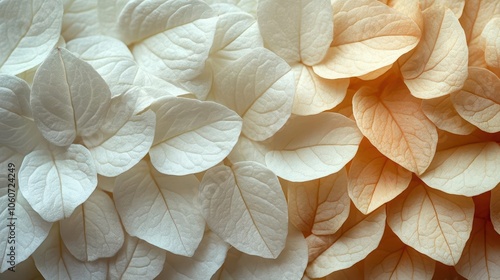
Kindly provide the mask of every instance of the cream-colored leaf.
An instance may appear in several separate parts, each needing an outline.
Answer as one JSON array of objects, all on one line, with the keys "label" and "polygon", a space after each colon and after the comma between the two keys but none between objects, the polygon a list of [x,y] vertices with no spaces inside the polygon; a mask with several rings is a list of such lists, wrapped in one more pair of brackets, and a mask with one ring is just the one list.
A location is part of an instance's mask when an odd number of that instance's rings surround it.
[{"label": "cream-colored leaf", "polygon": [[496,232],[500,234],[500,184],[499,184],[491,191],[490,210],[490,218]]},{"label": "cream-colored leaf", "polygon": [[464,251],[460,260],[455,266],[458,273],[468,279],[500,279],[500,236],[494,229],[492,223],[488,220],[477,218],[474,221],[474,225],[469,239],[464,249]]},{"label": "cream-colored leaf", "polygon": [[288,224],[288,214],[285,198],[277,177],[267,167],[251,161],[236,162],[230,167],[223,165],[217,166],[207,170],[200,184],[200,202],[203,214],[209,228],[223,239],[241,252],[266,258],[276,259],[285,246]]},{"label": "cream-colored leaf", "polygon": [[460,18],[462,14],[465,4],[466,0],[420,0],[420,5],[422,10],[425,10],[433,6],[437,7],[441,7],[441,9],[443,9],[447,8],[451,10],[457,18]]},{"label": "cream-colored leaf", "polygon": [[378,246],[384,232],[386,217],[386,212],[385,207],[382,207],[367,216],[362,215],[357,209],[353,208],[346,222],[339,231],[327,240],[322,238],[318,239],[313,235],[307,237],[309,248],[319,245],[314,244],[319,240],[322,244],[317,248],[317,252],[322,252],[316,257],[311,258],[311,250],[310,252],[309,263],[305,273],[310,277],[315,278],[323,277],[333,272],[347,268],[362,260]]},{"label": "cream-colored leaf", "polygon": [[290,222],[307,236],[308,234],[323,235],[334,234],[342,225],[349,215],[350,201],[347,191],[347,172],[342,168],[339,172],[316,180],[300,183],[289,183],[287,188],[288,208]]},{"label": "cream-colored leaf", "polygon": [[349,83],[349,79],[344,79],[328,80],[321,77],[316,74],[311,67],[301,64],[295,64],[292,68],[295,78],[295,83],[296,87],[295,94],[293,101],[292,113],[299,115],[311,115],[319,113],[323,111],[331,109],[343,101],[346,95]]},{"label": "cream-colored leaf", "polygon": [[447,131],[451,133],[462,135],[467,135],[473,132],[476,128],[460,116],[455,108],[452,103],[450,95],[440,97],[431,99],[426,99],[422,100],[422,109],[424,113],[439,129]]},{"label": "cream-colored leaf", "polygon": [[294,0],[271,0],[258,2],[258,20],[260,29],[265,43],[268,48],[290,63],[299,62],[311,66],[321,61],[325,55],[329,48],[333,38],[333,18],[332,9],[329,0],[312,0],[308,1]]},{"label": "cream-colored leaf", "polygon": [[98,20],[98,0],[64,0],[64,10],[61,33],[65,40],[69,41],[75,38],[95,35],[100,34],[100,23]]},{"label": "cream-colored leaf", "polygon": [[266,166],[265,160],[265,156],[269,149],[265,144],[265,142],[257,142],[252,140],[248,138],[241,134],[238,141],[227,158],[233,163],[243,161],[253,161],[261,164]]},{"label": "cream-colored leaf", "polygon": [[425,255],[421,254],[410,247],[401,242],[397,236],[389,229],[387,229],[378,248],[365,259],[364,266],[366,275],[366,279],[428,279],[432,279],[435,268],[435,261]]},{"label": "cream-colored leaf", "polygon": [[436,128],[432,122],[426,117],[422,111],[419,100],[410,95],[408,90],[404,84],[399,82],[390,84],[384,88],[380,95],[375,88],[363,87],[357,91],[353,98],[353,112],[358,126],[361,131],[379,151],[393,161],[413,172],[419,174],[423,173],[429,165],[435,153],[438,138]]},{"label": "cream-colored leaf", "polygon": [[492,72],[486,69],[477,67],[469,67],[469,75],[463,87],[460,91],[456,92],[451,95],[451,100],[458,113],[467,121],[484,131],[491,133],[500,132],[500,79]]},{"label": "cream-colored leaf", "polygon": [[124,234],[120,220],[112,199],[101,190],[96,189],[88,199],[87,201],[77,208],[69,218],[60,221],[60,233],[66,247],[74,257],[82,261],[93,261],[102,258],[114,256],[116,252],[120,249],[124,241]]},{"label": "cream-colored leaf", "polygon": [[487,23],[483,30],[481,35],[485,42],[485,59],[488,66],[495,68],[500,68],[500,17],[494,17]]},{"label": "cream-colored leaf", "polygon": [[401,71],[405,83],[408,87],[412,95],[419,98],[428,99],[443,96],[458,90],[462,87],[467,77],[468,54],[466,38],[458,20],[451,10],[447,10],[433,6],[423,12],[424,28],[423,36],[415,49],[409,58],[405,57],[405,61],[401,66]]},{"label": "cream-colored leaf", "polygon": [[284,60],[265,48],[255,48],[247,54],[217,73],[213,87],[215,101],[225,106],[239,114],[243,120],[242,132],[246,137],[258,141],[264,140],[275,134],[287,121],[292,111],[293,97],[295,92],[294,77],[290,67]]},{"label": "cream-colored leaf", "polygon": [[468,44],[469,64],[471,66],[486,67],[487,65],[485,58],[485,40],[483,40],[481,35],[488,22],[494,17],[500,15],[500,1],[494,0],[466,0],[462,16],[460,18],[460,22],[465,32]]},{"label": "cream-colored leaf", "polygon": [[500,182],[500,147],[498,143],[490,142],[480,142],[452,147],[447,149],[439,150],[436,154],[430,166],[420,177],[428,186],[450,194],[473,196],[483,193],[492,189]]},{"label": "cream-colored leaf", "polygon": [[343,167],[354,157],[362,138],[361,134],[353,121],[337,113],[324,112],[316,115],[306,116],[298,116],[290,119],[285,126],[272,137],[268,145],[270,149],[265,158],[267,167],[280,177],[289,181],[300,182],[317,179],[339,171]]},{"label": "cream-colored leaf", "polygon": [[[424,0],[386,0],[388,6],[409,17],[417,24],[421,31],[424,29],[424,26],[421,6],[420,1]],[[439,1],[444,1],[442,0],[436,0]],[[458,0],[461,1],[463,0]]]},{"label": "cream-colored leaf", "polygon": [[406,244],[412,247],[419,252],[445,264],[450,265],[456,264],[459,260],[465,245],[469,238],[472,227],[474,211],[474,204],[471,198],[451,195],[429,188],[422,183],[415,181],[409,189],[388,204],[387,213],[387,223],[396,235]]},{"label": "cream-colored leaf", "polygon": [[418,26],[412,19],[377,1],[365,0],[354,0],[348,1],[334,0],[332,3],[334,19],[334,39],[323,61],[313,67],[314,71],[320,76],[330,79],[344,78],[361,76],[393,63],[403,54],[414,48],[420,39],[421,32]]},{"label": "cream-colored leaf", "polygon": [[205,226],[205,222],[196,201],[198,197],[197,191],[199,182],[194,175],[180,176],[171,176],[162,174],[155,170],[149,162],[142,160],[131,169],[116,178],[113,194],[115,205],[124,227],[128,234],[142,239],[153,245],[173,253],[185,256],[192,256],[203,236]]},{"label": "cream-colored leaf", "polygon": [[348,185],[348,192],[349,196],[358,209],[365,215],[370,213],[382,205],[393,199],[407,188],[412,178],[412,173],[389,159],[383,155],[373,146],[368,141],[364,140],[360,144],[359,152],[354,158],[349,168]]}]

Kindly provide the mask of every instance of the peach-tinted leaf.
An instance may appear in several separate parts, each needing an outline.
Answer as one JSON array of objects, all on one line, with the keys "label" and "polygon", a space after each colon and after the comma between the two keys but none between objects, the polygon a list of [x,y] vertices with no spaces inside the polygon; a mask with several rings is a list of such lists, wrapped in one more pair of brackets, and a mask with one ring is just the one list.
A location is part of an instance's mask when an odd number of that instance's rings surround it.
[{"label": "peach-tinted leaf", "polygon": [[438,139],[436,128],[432,122],[426,117],[422,111],[419,100],[410,95],[408,90],[403,83],[393,83],[386,87],[379,96],[376,89],[365,87],[361,88],[353,97],[353,112],[358,126],[362,132],[379,151],[390,159],[409,170],[418,174],[423,173],[430,163],[434,155]]},{"label": "peach-tinted leaf", "polygon": [[439,129],[447,131],[456,134],[463,135],[467,135],[473,132],[476,128],[471,124],[465,120],[460,116],[455,108],[452,103],[450,95],[446,95],[438,98],[428,99],[422,100],[422,109],[424,113]]},{"label": "peach-tinted leaf", "polygon": [[265,43],[268,48],[290,63],[301,62],[307,65],[313,65],[321,61],[329,48],[333,38],[333,17],[331,5],[329,0],[311,0],[307,1],[295,0],[268,0],[268,1],[258,1],[258,20],[260,29]]},{"label": "peach-tinted leaf", "polygon": [[368,214],[387,202],[393,199],[407,188],[412,178],[412,173],[392,161],[382,154],[366,140],[363,140],[360,145],[359,152],[354,158],[349,168],[348,187],[349,196],[358,209],[364,214]]},{"label": "peach-tinted leaf", "polygon": [[306,116],[300,116],[290,119],[285,126],[272,137],[271,136],[269,145],[270,149],[265,158],[267,166],[277,175],[284,179],[291,181],[300,182],[312,180],[323,177],[336,172],[346,165],[352,158],[355,154],[362,138],[361,134],[353,121],[337,113],[324,112],[316,115]]},{"label": "peach-tinted leaf", "polygon": [[460,22],[465,32],[469,48],[469,65],[472,66],[486,67],[487,66],[484,53],[486,42],[480,37],[487,23],[496,15],[497,17],[500,13],[500,1],[496,0],[467,0],[461,17],[460,18]]},{"label": "peach-tinted leaf", "polygon": [[422,10],[428,9],[429,8],[433,6],[441,7],[441,9],[449,8],[455,15],[458,19],[461,16],[465,5],[466,0],[420,0],[420,5]]},{"label": "peach-tinted leaf", "polygon": [[500,181],[500,147],[498,143],[490,142],[480,142],[452,147],[447,149],[439,150],[436,154],[431,164],[425,173],[419,177],[429,186],[447,193],[460,195],[471,196],[477,195],[493,189]]},{"label": "peach-tinted leaf", "polygon": [[[382,207],[367,216],[362,215],[357,209],[353,208],[348,219],[337,233],[328,240],[323,239],[322,243],[321,253],[314,258],[311,258],[311,251],[310,253],[309,264],[306,270],[308,276],[314,278],[323,277],[335,271],[347,268],[362,260],[378,246],[384,232],[386,217],[386,212],[385,207]],[[307,238],[309,248],[316,246],[314,239],[315,234]]]},{"label": "peach-tinted leaf", "polygon": [[427,187],[422,182],[414,182],[408,190],[388,204],[387,213],[387,220],[388,224],[394,232],[404,243],[412,247],[416,250],[432,258],[445,264],[452,265],[456,264],[460,257],[471,232],[474,212],[474,206],[472,198],[447,194]]},{"label": "peach-tinted leaf", "polygon": [[474,221],[474,225],[469,239],[459,262],[455,266],[458,273],[468,279],[498,279],[500,276],[500,236],[494,229],[492,223],[488,220],[477,218]]},{"label": "peach-tinted leaf", "polygon": [[389,229],[387,229],[378,248],[367,257],[364,262],[365,266],[366,279],[432,279],[435,267],[435,261],[425,255],[421,254],[410,247],[401,242],[397,236]]},{"label": "peach-tinted leaf", "polygon": [[242,279],[249,280],[276,279],[300,279],[304,272],[307,262],[307,245],[301,232],[289,225],[287,240],[284,248],[280,255],[275,259],[266,259],[255,256],[247,255],[236,250],[234,248],[229,251],[226,260],[221,269],[212,279],[231,280],[238,280]]},{"label": "peach-tinted leaf", "polygon": [[306,235],[312,234],[321,235],[334,234],[342,225],[349,215],[350,201],[347,191],[347,172],[343,168],[339,172],[316,180],[300,183],[288,183],[288,194],[289,220],[293,224]]},{"label": "peach-tinted leaf", "polygon": [[295,75],[295,79],[296,89],[293,101],[292,113],[299,115],[309,115],[316,114],[334,107],[340,103],[345,97],[349,83],[349,79],[342,79],[328,80],[321,77],[316,74],[311,67],[301,64],[295,64],[292,68]]},{"label": "peach-tinted leaf", "polygon": [[387,0],[387,5],[392,8],[409,17],[417,24],[421,31],[424,29],[424,26],[421,6],[420,1],[422,0]]},{"label": "peach-tinted leaf", "polygon": [[468,62],[467,49],[467,45],[465,35],[455,15],[449,10],[442,9],[438,7],[432,7],[423,12],[423,16],[425,29],[421,40],[413,52],[409,57],[405,57],[405,62],[401,66],[401,72],[404,78],[404,81],[410,90],[411,94],[419,98],[429,99],[445,95],[460,89],[467,78],[467,66]]},{"label": "peach-tinted leaf", "polygon": [[420,38],[421,33],[419,27],[412,19],[377,1],[365,0],[354,0],[348,1],[334,0],[332,3],[334,19],[334,39],[323,61],[313,67],[315,72],[322,77],[331,79],[361,76],[393,63],[403,54],[414,48]]},{"label": "peach-tinted leaf", "polygon": [[492,72],[486,69],[477,67],[469,67],[469,76],[461,90],[452,94],[451,99],[456,110],[464,119],[484,131],[491,133],[500,132],[500,79]]},{"label": "peach-tinted leaf", "polygon": [[496,232],[500,234],[500,184],[499,184],[491,191],[490,210],[490,218]]},{"label": "peach-tinted leaf", "polygon": [[285,246],[288,224],[288,214],[285,198],[276,175],[263,165],[250,161],[236,162],[231,167],[222,165],[211,168],[204,175],[199,187],[200,194],[199,199],[208,227],[224,240],[240,251],[266,258],[276,259]]},{"label": "peach-tinted leaf", "polygon": [[481,34],[485,41],[485,59],[488,66],[495,68],[500,68],[500,17],[495,17],[488,22],[484,28],[483,32]]}]

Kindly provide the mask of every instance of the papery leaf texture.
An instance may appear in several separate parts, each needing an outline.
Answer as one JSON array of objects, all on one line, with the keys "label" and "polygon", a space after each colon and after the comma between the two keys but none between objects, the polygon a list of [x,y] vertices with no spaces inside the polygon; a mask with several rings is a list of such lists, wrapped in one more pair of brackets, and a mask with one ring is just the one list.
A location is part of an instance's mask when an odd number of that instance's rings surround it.
[{"label": "papery leaf texture", "polygon": [[361,214],[354,206],[347,220],[339,231],[332,235],[323,236],[311,235],[307,237],[309,249],[309,263],[305,273],[312,278],[318,278],[326,276],[331,273],[337,271],[350,267],[363,259],[378,246],[384,232],[386,216],[386,210],[384,205],[367,216]]},{"label": "papery leaf texture", "polygon": [[408,89],[400,81],[387,86],[380,92],[374,88],[363,87],[357,91],[353,98],[353,110],[356,121],[360,130],[380,152],[396,163],[413,172],[420,174],[426,170],[434,156],[437,143],[437,133],[436,128],[432,122],[425,116],[421,109],[419,100],[411,96]]},{"label": "papery leaf texture", "polygon": [[471,235],[465,247],[459,262],[455,266],[458,273],[468,279],[496,279],[500,274],[500,249],[499,234],[495,231],[491,222],[487,219],[475,218]]},{"label": "papery leaf texture", "polygon": [[241,118],[233,111],[224,106],[214,102],[174,97],[176,98],[164,98],[154,103],[150,108],[156,113],[156,124],[154,140],[149,153],[153,166],[159,171],[165,174],[176,175],[184,175],[204,171],[222,161],[230,152],[236,143],[241,132],[242,122]]},{"label": "papery leaf texture", "polygon": [[80,37],[90,36],[96,34],[100,34],[100,23],[98,19],[98,0],[64,0],[64,10],[61,34],[67,42],[68,41]]},{"label": "papery leaf texture", "polygon": [[275,259],[267,259],[245,254],[232,248],[228,253],[226,260],[221,269],[212,279],[224,279],[229,280],[246,279],[250,280],[271,279],[300,279],[304,272],[307,262],[307,244],[301,232],[296,229],[291,225],[288,230],[288,234],[285,246],[280,255]]},{"label": "papery leaf texture", "polygon": [[183,256],[167,253],[165,264],[163,270],[156,279],[160,280],[165,279],[179,280],[196,279],[202,280],[203,279],[209,280],[223,264],[230,246],[229,244],[225,242],[212,231],[206,231],[204,236],[193,256],[189,258]]},{"label": "papery leaf texture", "polygon": [[222,78],[216,78],[217,81],[214,86],[214,97],[215,101],[228,107],[240,115],[243,120],[242,134],[255,141],[262,141],[274,135],[285,123],[291,114],[293,97],[295,90],[293,73],[287,63],[270,51],[264,48],[256,48],[246,55],[226,67],[216,75]]},{"label": "papery leaf texture", "polygon": [[349,215],[350,201],[347,191],[347,173],[345,169],[341,169],[340,171],[331,175],[315,180],[299,183],[290,182],[287,186],[287,193],[289,217],[291,223],[306,235],[312,234],[323,235],[334,234],[343,224]]},{"label": "papery leaf texture", "polygon": [[474,210],[474,205],[472,199],[467,197],[450,195],[430,188],[418,181],[414,181],[409,189],[388,204],[387,211],[387,222],[390,227],[402,242],[410,246],[421,253],[447,265],[453,265],[457,264],[463,251],[472,229]]},{"label": "papery leaf texture", "polygon": [[61,238],[69,252],[76,258],[81,261],[94,261],[98,259],[114,256],[116,252],[120,249],[124,241],[124,235],[121,223],[113,201],[106,193],[97,188],[88,199],[74,211],[70,217],[59,222]]},{"label": "papery leaf texture", "polygon": [[[298,116],[290,119],[288,123],[269,140],[268,146],[270,150],[265,157],[267,167],[280,177],[289,181],[300,182],[317,179],[339,171],[343,167],[353,158],[363,137],[353,121],[337,113],[324,112],[316,115],[306,116]],[[300,134],[296,133],[300,130]]]},{"label": "papery leaf texture", "polygon": [[195,202],[198,196],[197,192],[199,181],[194,175],[180,176],[164,175],[155,170],[148,161],[143,160],[128,171],[118,176],[115,182],[113,193],[114,201],[124,227],[128,234],[135,236],[167,251],[184,256],[192,256],[203,237],[205,225],[199,206]]},{"label": "papery leaf texture", "polygon": [[98,73],[87,63],[79,59],[64,48],[55,48],[37,71],[33,82],[32,93],[30,99],[34,120],[42,134],[52,144],[60,146],[67,146],[74,142],[77,136],[89,136],[98,130],[108,109],[111,97],[109,87]]},{"label": "papery leaf texture", "polygon": [[348,185],[348,194],[355,206],[365,215],[370,213],[378,208],[382,205],[392,200],[407,188],[412,178],[412,173],[389,159],[383,155],[365,139],[361,143],[358,154],[354,158],[349,168]]},{"label": "papery leaf texture", "polygon": [[243,161],[253,161],[261,164],[266,166],[265,160],[265,156],[269,149],[265,142],[260,142],[254,141],[248,138],[241,134],[238,141],[231,152],[228,156],[228,158],[232,163]]},{"label": "papery leaf texture", "polygon": [[411,247],[401,242],[397,236],[389,229],[386,230],[378,248],[369,255],[364,262],[364,267],[367,279],[432,279],[435,269],[435,261],[425,255],[421,254]]},{"label": "papery leaf texture", "polygon": [[472,124],[484,131],[490,133],[500,132],[500,97],[498,93],[500,90],[500,79],[492,72],[486,69],[477,67],[469,67],[469,75],[464,85],[461,90],[456,92],[451,95],[452,102],[459,115]]},{"label": "papery leaf texture", "polygon": [[326,54],[329,48],[333,38],[333,13],[330,2],[331,1],[325,0],[302,1],[298,0],[289,1],[283,0],[273,0],[269,1],[259,1],[258,6],[258,20],[260,29],[265,43],[268,48],[290,63],[299,62],[311,66],[321,61]]},{"label": "papery leaf texture", "polygon": [[500,27],[500,17],[494,17],[487,23],[483,30],[481,35],[485,42],[485,56],[486,64],[491,67],[496,68],[500,68],[500,31],[499,33]]},{"label": "papery leaf texture", "polygon": [[166,258],[166,251],[154,246],[143,240],[125,234],[125,240],[123,246],[117,254],[108,260],[109,271],[106,279],[116,280],[121,279],[154,279],[161,271]]},{"label": "papery leaf texture", "polygon": [[46,149],[38,149],[26,155],[19,170],[19,188],[23,195],[36,212],[46,221],[53,222],[70,217],[77,206],[81,205],[89,197],[96,187],[97,183],[97,175],[95,166],[90,153],[84,146],[77,144],[71,144],[69,147],[63,147],[51,146]]},{"label": "papery leaf texture", "polygon": [[59,39],[62,21],[63,7],[60,0],[6,0],[0,2],[0,34],[3,34],[4,38],[0,43],[0,73],[15,75],[38,65],[47,57]]},{"label": "papery leaf texture", "polygon": [[68,250],[65,246],[60,237],[59,230],[59,223],[57,222],[53,224],[53,225],[48,236],[39,248],[33,253],[33,257],[36,266],[45,279],[102,279],[102,280],[106,279],[107,269],[107,262],[104,258],[93,262],[82,262],[75,258]]},{"label": "papery leaf texture", "polygon": [[250,161],[236,162],[232,166],[220,165],[209,169],[204,175],[199,188],[200,193],[199,198],[203,214],[209,228],[225,241],[241,252],[266,258],[276,259],[285,246],[288,226],[288,213],[285,198],[277,177],[263,165]]},{"label": "papery leaf texture", "polygon": [[447,8],[451,10],[458,19],[462,14],[465,4],[466,0],[419,0],[420,4],[420,9],[425,10],[432,7],[438,7],[442,9],[446,9]]},{"label": "papery leaf texture", "polygon": [[447,193],[468,196],[475,196],[490,190],[494,188],[500,181],[500,147],[498,143],[490,142],[480,142],[456,146],[438,151],[426,172],[419,177],[429,186]]},{"label": "papery leaf texture", "polygon": [[419,43],[409,57],[405,57],[400,69],[405,83],[413,96],[425,99],[434,98],[446,95],[459,90],[463,85],[467,77],[468,54],[466,38],[458,20],[451,10],[444,9],[439,6],[432,6],[423,12],[423,20],[424,26],[423,36]]},{"label": "papery leaf texture", "polygon": [[476,128],[471,124],[461,117],[455,108],[452,102],[450,95],[446,95],[438,98],[428,99],[422,100],[422,110],[427,117],[440,129],[452,133],[462,135],[467,135],[473,132]]},{"label": "papery leaf texture", "polygon": [[321,77],[333,79],[361,76],[394,63],[400,56],[414,48],[420,39],[421,33],[419,28],[413,20],[380,2],[368,0],[360,0],[348,1],[332,0],[334,30],[333,41],[323,61],[313,67],[315,72]]}]

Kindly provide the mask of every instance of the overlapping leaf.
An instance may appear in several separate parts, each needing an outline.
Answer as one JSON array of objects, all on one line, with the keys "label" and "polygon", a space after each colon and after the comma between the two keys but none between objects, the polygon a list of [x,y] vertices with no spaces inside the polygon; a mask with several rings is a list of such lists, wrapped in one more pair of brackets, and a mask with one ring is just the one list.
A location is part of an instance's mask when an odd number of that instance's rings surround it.
[{"label": "overlapping leaf", "polygon": [[90,35],[100,34],[100,25],[98,19],[98,0],[64,0],[64,11],[61,34],[66,41],[79,37],[92,36]]},{"label": "overlapping leaf", "polygon": [[483,30],[481,35],[485,42],[485,60],[487,65],[494,68],[500,68],[500,31],[499,33],[500,27],[500,17],[494,17],[487,23]]},{"label": "overlapping leaf", "polygon": [[422,101],[422,110],[427,117],[440,129],[456,134],[463,135],[467,135],[471,133],[475,130],[475,127],[461,117],[453,105],[450,95],[440,97],[431,99],[426,99]]}]

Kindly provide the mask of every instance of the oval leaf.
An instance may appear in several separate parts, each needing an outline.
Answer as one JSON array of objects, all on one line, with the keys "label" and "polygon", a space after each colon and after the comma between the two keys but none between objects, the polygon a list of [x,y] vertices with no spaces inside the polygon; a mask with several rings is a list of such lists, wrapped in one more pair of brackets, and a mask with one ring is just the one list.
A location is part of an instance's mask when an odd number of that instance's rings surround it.
[{"label": "oval leaf", "polygon": [[486,132],[493,133],[500,131],[500,95],[497,93],[500,92],[500,79],[492,72],[483,68],[469,67],[469,76],[461,90],[452,94],[451,99],[456,110],[464,119]]},{"label": "oval leaf", "polygon": [[302,182],[317,179],[339,171],[343,167],[354,157],[360,143],[362,136],[355,124],[352,120],[337,113],[326,112],[315,115],[291,118],[287,124],[271,138],[269,145],[270,149],[265,158],[267,167],[280,177],[292,182]]},{"label": "oval leaf", "polygon": [[32,107],[34,120],[42,134],[52,144],[60,146],[69,146],[77,136],[88,136],[97,131],[108,109],[111,97],[109,87],[97,72],[87,63],[77,58],[67,50],[56,48],[38,69],[34,78],[30,103]]},{"label": "oval leaf", "polygon": [[116,252],[120,249],[124,241],[124,235],[120,220],[113,201],[107,194],[97,188],[84,204],[78,207],[69,218],[60,221],[60,233],[66,247],[76,259],[83,261],[92,261],[102,258],[114,256]]},{"label": "oval leaf", "polygon": [[413,96],[420,98],[428,99],[443,96],[456,91],[462,87],[467,77],[468,54],[466,38],[457,18],[451,10],[433,6],[423,12],[424,26],[423,36],[416,48],[410,56],[405,58],[405,62],[401,66],[401,71],[404,81]]},{"label": "oval leaf", "polygon": [[41,217],[47,221],[52,222],[70,217],[74,210],[88,198],[97,186],[97,175],[95,166],[90,153],[85,147],[77,144],[73,144],[66,148],[52,146],[48,149],[42,149],[33,151],[25,157],[19,171],[19,187],[25,198],[33,208]]},{"label": "oval leaf", "polygon": [[453,105],[450,95],[440,97],[431,99],[426,99],[422,101],[422,109],[424,113],[439,129],[447,131],[454,134],[463,135],[467,135],[471,133],[475,130],[475,127],[461,117]]},{"label": "oval leaf", "polygon": [[408,190],[389,203],[387,211],[388,215],[387,222],[395,234],[406,244],[412,247],[416,250],[436,260],[448,265],[455,265],[459,260],[466,243],[469,238],[472,226],[474,211],[474,204],[471,198],[450,195],[427,187],[423,183],[416,182]]},{"label": "oval leaf", "polygon": [[4,34],[6,37],[0,44],[0,73],[4,73],[15,75],[34,67],[41,63],[49,54],[58,41],[60,36],[63,11],[63,7],[60,0],[20,0],[12,1],[8,0],[0,2],[0,34]]},{"label": "oval leaf", "polygon": [[490,142],[484,142],[458,146],[438,151],[427,171],[419,177],[429,186],[447,193],[468,196],[475,196],[490,190],[494,188],[500,181],[500,147],[498,143]]},{"label": "oval leaf", "polygon": [[263,48],[256,48],[243,57],[232,63],[218,73],[214,87],[214,93],[215,101],[228,107],[240,115],[243,120],[242,132],[252,140],[261,141],[270,137],[284,125],[291,113],[293,97],[295,90],[293,73],[288,64],[275,54]]},{"label": "oval leaf", "polygon": [[314,70],[319,76],[330,79],[347,78],[361,76],[393,63],[403,54],[414,48],[417,44],[421,35],[420,29],[413,20],[378,1],[364,0],[345,1],[339,0],[332,0],[334,20],[334,39],[331,46],[322,62],[314,66]]},{"label": "oval leaf", "polygon": [[379,151],[393,161],[413,172],[419,174],[423,173],[429,165],[435,153],[438,138],[436,128],[427,118],[422,111],[420,105],[420,101],[410,95],[407,88],[401,83],[394,83],[384,88],[381,94],[377,94],[377,90],[366,87],[361,88],[353,97],[353,112],[359,128],[362,132]]},{"label": "oval leaf", "polygon": [[115,204],[126,231],[132,236],[136,236],[158,247],[183,256],[192,256],[203,236],[205,223],[197,205],[192,203],[197,199],[197,190],[199,182],[194,175],[182,176],[170,176],[158,173],[147,161],[141,161],[133,168],[117,177],[113,194]]},{"label": "oval leaf", "polygon": [[348,192],[349,196],[357,208],[365,215],[370,213],[384,204],[392,200],[407,188],[412,178],[412,173],[399,165],[393,162],[383,155],[374,147],[365,140],[361,142],[360,151],[354,158],[349,168],[348,187]]},{"label": "oval leaf", "polygon": [[486,47],[485,48],[485,59],[488,66],[495,68],[500,68],[500,17],[494,17],[487,23],[482,32],[482,38],[484,38]]},{"label": "oval leaf", "polygon": [[342,168],[339,172],[320,179],[301,183],[289,183],[287,188],[288,192],[287,196],[290,222],[305,234],[305,236],[310,234],[321,235],[334,234],[343,224],[349,215],[350,201],[347,191],[347,172]]},{"label": "oval leaf", "polygon": [[165,174],[176,175],[185,175],[203,171],[222,161],[230,152],[238,140],[242,125],[241,119],[236,113],[217,103],[183,98],[164,98],[154,103],[151,108],[156,114],[156,125],[154,141],[149,153],[152,163],[157,170]]},{"label": "oval leaf", "polygon": [[253,162],[238,162],[229,167],[224,165],[213,167],[206,172],[200,184],[200,202],[208,227],[224,240],[240,251],[247,254],[260,256],[266,258],[276,258],[284,248],[287,234],[288,214],[285,198],[276,175],[260,164]]}]

